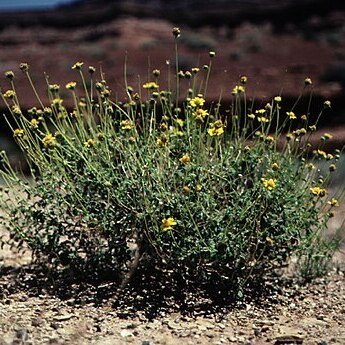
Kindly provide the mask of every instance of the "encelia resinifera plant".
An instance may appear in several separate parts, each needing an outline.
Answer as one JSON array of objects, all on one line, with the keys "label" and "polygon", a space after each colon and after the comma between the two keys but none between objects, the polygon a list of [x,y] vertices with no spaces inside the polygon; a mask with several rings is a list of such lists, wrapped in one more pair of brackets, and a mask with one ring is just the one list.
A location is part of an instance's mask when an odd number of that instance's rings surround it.
[{"label": "encelia resinifera plant", "polygon": [[[169,89],[161,89],[160,82],[165,77],[157,70],[152,71],[152,78],[136,88],[126,85],[126,96],[123,102],[113,100],[110,89],[102,76],[95,78],[95,68],[78,62],[72,67],[81,82],[69,82],[66,87],[73,102],[73,109],[67,109],[60,95],[60,86],[47,83],[49,102],[44,104],[31,79],[28,64],[21,64],[20,68],[27,78],[37,97],[37,107],[27,110],[22,109],[15,88],[13,71],[5,72],[12,87],[0,94],[11,115],[6,117],[17,143],[25,155],[30,171],[30,177],[21,177],[9,163],[6,153],[2,152],[1,175],[7,186],[2,193],[3,223],[10,235],[10,242],[19,248],[24,244],[32,250],[34,257],[56,268],[63,267],[81,277],[97,281],[111,278],[123,287],[144,270],[154,269],[162,274],[167,269],[198,284],[219,284],[227,290],[239,293],[272,271],[285,265],[292,256],[299,257],[306,275],[311,276],[329,260],[333,243],[322,236],[338,202],[326,189],[340,152],[326,153],[321,147],[332,135],[324,133],[319,149],[311,148],[309,140],[323,111],[330,107],[330,102],[325,102],[316,121],[310,122],[308,108],[305,115],[295,113],[294,109],[284,109],[284,100],[278,95],[259,109],[246,98],[247,79],[244,75],[232,89],[232,106],[227,110],[220,103],[209,103],[205,96],[214,52],[209,52],[210,64],[188,71],[179,71],[177,45],[180,33],[176,27],[173,31],[176,47],[176,70],[172,72],[177,84]],[[329,171],[324,177],[317,173],[317,160],[328,160]],[[310,78],[306,78],[303,93],[312,87]],[[180,87],[182,83],[188,85],[186,93]]]}]

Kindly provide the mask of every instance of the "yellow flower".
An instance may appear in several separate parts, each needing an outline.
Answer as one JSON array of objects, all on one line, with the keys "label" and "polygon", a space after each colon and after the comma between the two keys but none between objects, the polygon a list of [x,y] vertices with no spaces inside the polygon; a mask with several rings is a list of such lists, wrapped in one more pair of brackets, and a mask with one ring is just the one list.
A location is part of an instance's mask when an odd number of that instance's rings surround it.
[{"label": "yellow flower", "polygon": [[158,127],[160,131],[164,132],[167,131],[168,127],[169,126],[165,123],[163,122],[161,123],[160,123]]},{"label": "yellow flower", "polygon": [[232,95],[240,94],[241,93],[245,92],[245,90],[244,86],[240,85],[236,85],[233,89],[232,91]]},{"label": "yellow flower", "polygon": [[66,87],[66,89],[70,90],[74,90],[76,87],[76,82],[70,82],[68,83],[67,83],[65,87]]},{"label": "yellow flower", "polygon": [[263,109],[259,109],[254,112],[257,114],[261,114],[261,115],[266,113],[266,109],[262,108]]},{"label": "yellow flower", "polygon": [[307,115],[302,115],[301,118],[301,120],[306,121],[307,121],[308,117],[307,119]]},{"label": "yellow flower", "polygon": [[181,163],[181,164],[186,165],[190,163],[190,158],[188,154],[186,154],[182,156],[179,160]]},{"label": "yellow flower", "polygon": [[314,153],[321,157],[326,158],[327,158],[327,153],[324,151],[319,149],[316,151],[314,151]]},{"label": "yellow flower", "polygon": [[159,136],[161,137],[157,138],[156,143],[158,146],[162,147],[167,145],[168,139],[164,136]]},{"label": "yellow flower", "polygon": [[62,105],[63,101],[63,100],[59,98],[56,98],[52,100],[52,106],[58,107],[58,106]]},{"label": "yellow flower", "polygon": [[205,99],[201,97],[197,97],[199,96],[195,97],[189,101],[189,105],[194,108],[201,107],[204,105],[205,101]]},{"label": "yellow flower", "polygon": [[18,128],[13,131],[13,136],[16,137],[22,137],[24,133],[24,131],[25,130],[21,129]]},{"label": "yellow flower", "polygon": [[43,139],[42,138],[42,142],[44,146],[44,147],[49,148],[51,148],[55,146],[56,144],[56,140],[55,136],[51,135],[53,134],[48,133],[48,135],[47,133]]},{"label": "yellow flower", "polygon": [[294,112],[290,111],[291,112],[286,112],[286,113],[289,118],[289,119],[293,120],[291,119],[296,119],[297,118]]},{"label": "yellow flower", "polygon": [[339,205],[339,203],[337,199],[333,198],[331,200],[327,202],[328,204],[334,207],[338,207]]},{"label": "yellow flower", "polygon": [[12,99],[14,98],[16,94],[14,90],[7,90],[3,95],[5,98]]},{"label": "yellow flower", "polygon": [[179,127],[183,127],[184,125],[184,121],[181,119],[176,119],[175,121],[178,125]]},{"label": "yellow flower", "polygon": [[334,171],[336,170],[336,165],[335,164],[331,164],[329,167],[329,171],[333,172]]},{"label": "yellow flower", "polygon": [[271,165],[272,170],[277,171],[279,168],[279,166],[276,162]]},{"label": "yellow flower", "polygon": [[308,170],[312,170],[315,169],[315,165],[311,163],[307,163],[305,166]]},{"label": "yellow flower", "polygon": [[193,113],[193,115],[197,121],[203,122],[204,118],[208,115],[208,112],[207,111],[200,108],[196,109]]},{"label": "yellow flower", "polygon": [[143,86],[144,89],[148,89],[152,90],[160,88],[159,87],[159,85],[155,82],[146,82],[148,83],[144,83]]},{"label": "yellow flower", "polygon": [[134,128],[134,126],[131,122],[131,121],[127,119],[128,120],[122,120],[120,123],[121,129],[124,130],[129,130],[133,128]]},{"label": "yellow flower", "polygon": [[250,119],[255,119],[255,115],[252,113],[247,115]]},{"label": "yellow flower", "polygon": [[198,184],[195,186],[195,190],[198,192],[202,190],[203,188],[204,187],[200,184]]},{"label": "yellow flower", "polygon": [[223,134],[224,133],[224,129],[223,124],[221,120],[218,120],[213,123],[210,123],[210,126],[208,130],[208,134],[211,136],[219,136]]},{"label": "yellow flower", "polygon": [[49,91],[54,92],[58,92],[60,88],[61,87],[57,84],[52,84],[48,85],[48,87]]},{"label": "yellow flower", "polygon": [[270,143],[274,142],[275,140],[276,139],[272,136],[268,135],[269,136],[266,136],[263,138],[265,142]]},{"label": "yellow flower", "polygon": [[30,122],[31,128],[35,128],[34,129],[38,128],[39,122],[37,119],[32,119]]},{"label": "yellow flower", "polygon": [[95,145],[96,144],[95,140],[94,140],[90,138],[91,139],[88,139],[85,143],[84,141],[84,146],[88,148],[89,148]]},{"label": "yellow flower", "polygon": [[269,246],[273,246],[274,244],[274,242],[272,238],[268,237],[266,237],[266,245]]},{"label": "yellow flower", "polygon": [[334,138],[332,137],[334,136],[329,133],[324,133],[322,137],[320,138],[323,140],[328,140]]},{"label": "yellow flower", "polygon": [[262,178],[261,181],[262,181],[265,188],[270,191],[276,187],[276,183],[274,179],[271,178],[269,179]]},{"label": "yellow flower", "polygon": [[326,192],[326,190],[321,188],[317,186],[315,187],[310,188],[310,191],[313,195],[321,197],[325,196]]},{"label": "yellow flower", "polygon": [[315,132],[317,128],[316,125],[313,125],[309,126],[310,131],[314,132],[314,130]]},{"label": "yellow flower", "polygon": [[301,128],[299,129],[295,129],[297,130],[293,131],[293,135],[294,134],[297,136],[302,136],[306,134],[307,132],[305,128]]},{"label": "yellow flower", "polygon": [[244,75],[240,77],[240,83],[242,84],[246,84],[248,79],[245,75]]},{"label": "yellow flower", "polygon": [[257,117],[257,120],[262,123],[266,123],[269,122],[269,119],[263,116],[259,117],[261,116]]},{"label": "yellow flower", "polygon": [[168,217],[170,218],[166,218],[162,219],[161,223],[161,227],[164,232],[171,230],[172,230],[175,225],[177,225],[177,224],[176,220],[172,217]]},{"label": "yellow flower", "polygon": [[72,69],[81,70],[83,63],[84,62],[76,62],[72,67]]},{"label": "yellow flower", "polygon": [[274,101],[278,103],[282,101],[282,100],[281,96],[276,96],[275,98],[274,96]]},{"label": "yellow flower", "polygon": [[20,108],[16,105],[15,104],[12,108],[12,110],[13,114],[17,116],[21,116],[22,114],[22,112]]}]

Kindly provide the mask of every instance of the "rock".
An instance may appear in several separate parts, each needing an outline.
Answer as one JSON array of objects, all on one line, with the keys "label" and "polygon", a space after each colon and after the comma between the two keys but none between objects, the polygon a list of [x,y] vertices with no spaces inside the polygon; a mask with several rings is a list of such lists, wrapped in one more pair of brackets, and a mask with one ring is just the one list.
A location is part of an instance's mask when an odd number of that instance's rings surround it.
[{"label": "rock", "polygon": [[38,317],[36,318],[34,318],[31,323],[32,325],[32,326],[36,327],[40,327],[43,323],[43,319]]},{"label": "rock", "polygon": [[295,344],[302,344],[304,339],[302,336],[290,333],[288,333],[284,334],[278,335],[274,337],[274,345],[278,345]]},{"label": "rock", "polygon": [[54,321],[65,321],[70,319],[75,316],[72,314],[66,314],[64,315],[58,315],[53,318]]},{"label": "rock", "polygon": [[63,327],[58,323],[54,322],[50,324],[50,327],[56,330],[61,327]]},{"label": "rock", "polygon": [[125,338],[130,337],[134,337],[134,335],[132,331],[126,329],[122,329],[120,333],[121,337]]}]

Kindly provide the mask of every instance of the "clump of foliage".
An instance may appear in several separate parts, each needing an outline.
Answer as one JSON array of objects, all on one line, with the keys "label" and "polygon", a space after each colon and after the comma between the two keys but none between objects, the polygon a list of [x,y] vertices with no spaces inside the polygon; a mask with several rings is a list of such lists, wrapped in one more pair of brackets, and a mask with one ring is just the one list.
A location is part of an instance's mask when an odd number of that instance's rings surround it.
[{"label": "clump of foliage", "polygon": [[[1,176],[10,188],[2,192],[2,205],[6,213],[2,220],[11,235],[10,242],[20,248],[23,243],[30,247],[35,257],[56,267],[64,267],[89,279],[113,279],[123,286],[142,269],[160,271],[173,268],[176,274],[202,284],[219,284],[229,291],[241,292],[243,288],[261,279],[265,274],[283,266],[294,255],[304,259],[305,272],[309,273],[316,253],[326,259],[332,244],[321,236],[339,201],[330,197],[326,189],[340,152],[326,153],[321,147],[314,151],[308,141],[318,122],[309,124],[309,115],[295,114],[293,109],[283,110],[284,100],[278,95],[258,110],[246,97],[247,79],[244,75],[232,89],[233,102],[230,109],[223,109],[221,102],[208,104],[205,94],[215,52],[210,52],[209,64],[186,71],[179,71],[177,45],[180,31],[173,29],[176,46],[175,87],[166,90],[159,86],[164,80],[159,70],[154,70],[152,78],[136,89],[127,85],[125,102],[114,101],[109,88],[102,76],[97,80],[94,67],[90,66],[87,73],[84,64],[78,61],[72,68],[82,82],[69,82],[66,86],[73,100],[74,108],[69,112],[60,95],[60,86],[48,84],[49,105],[42,102],[31,80],[28,64],[20,65],[37,95],[38,106],[27,111],[22,110],[15,89],[13,71],[5,73],[12,87],[1,95],[11,114],[8,123],[18,144],[25,154],[31,173],[31,178],[20,177],[11,165],[3,151]],[[329,161],[329,173],[320,177],[314,163],[320,159]],[[306,78],[304,91],[311,88],[311,80]],[[181,84],[187,84],[187,93],[182,95]],[[320,114],[331,104],[326,100]],[[325,133],[321,144],[332,136]]]}]

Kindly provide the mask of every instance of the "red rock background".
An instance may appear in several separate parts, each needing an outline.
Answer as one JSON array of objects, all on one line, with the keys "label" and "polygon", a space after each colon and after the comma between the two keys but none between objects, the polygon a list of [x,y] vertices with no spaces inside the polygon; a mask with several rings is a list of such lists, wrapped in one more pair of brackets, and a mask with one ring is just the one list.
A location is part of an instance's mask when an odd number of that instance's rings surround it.
[{"label": "red rock background", "polygon": [[[9,70],[16,72],[16,84],[21,103],[25,108],[38,104],[18,66],[22,61],[30,64],[30,72],[42,98],[46,98],[46,86],[45,75],[49,77],[49,82],[64,85],[69,81],[78,79],[78,74],[70,68],[77,61],[83,61],[85,66],[92,65],[98,68],[97,79],[101,70],[112,89],[114,97],[123,98],[125,85],[124,66],[126,61],[128,84],[138,89],[139,85],[151,78],[150,71],[158,67],[162,72],[160,83],[165,86],[165,73],[168,69],[167,60],[174,71],[174,41],[171,32],[172,27],[179,26],[182,32],[179,42],[180,66],[183,71],[209,63],[208,50],[216,51],[207,96],[208,101],[217,101],[221,93],[224,103],[231,102],[231,90],[242,74],[248,76],[248,96],[264,104],[273,96],[281,93],[288,109],[303,90],[305,76],[313,79],[313,99],[311,113],[316,113],[326,98],[332,100],[332,110],[321,125],[336,127],[341,137],[343,132],[339,126],[345,123],[345,108],[343,104],[345,81],[345,6],[341,1],[307,0],[302,1],[286,0],[277,2],[272,0],[228,1],[161,1],[157,0],[131,1],[84,0],[49,11],[0,13],[0,75]],[[7,78],[1,77],[0,82],[2,91],[9,88]],[[305,113],[307,104],[303,101],[298,111]],[[187,81],[182,81],[187,89]]]}]

